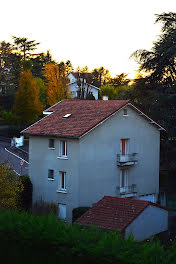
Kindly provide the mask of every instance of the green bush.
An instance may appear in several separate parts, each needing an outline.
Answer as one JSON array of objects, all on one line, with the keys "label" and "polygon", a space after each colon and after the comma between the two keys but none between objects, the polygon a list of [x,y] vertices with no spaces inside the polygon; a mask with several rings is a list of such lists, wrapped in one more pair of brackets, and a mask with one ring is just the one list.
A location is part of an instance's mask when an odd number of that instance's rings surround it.
[{"label": "green bush", "polygon": [[36,260],[39,263],[47,263],[54,261],[65,264],[69,263],[100,264],[107,264],[111,263],[118,264],[176,264],[176,241],[165,247],[158,242],[152,241],[140,243],[134,241],[132,234],[125,240],[120,232],[107,232],[94,227],[86,228],[81,227],[78,225],[68,225],[63,222],[58,220],[53,214],[48,216],[35,216],[31,214],[7,210],[8,211],[0,211],[0,242],[1,256],[6,256],[6,262],[11,263],[15,261],[19,263],[30,263]]},{"label": "green bush", "polygon": [[20,194],[20,205],[23,210],[30,211],[30,210],[32,206],[32,198],[33,186],[30,179],[28,175],[22,175],[24,176],[20,176],[20,179],[23,185],[23,190]]},{"label": "green bush", "polygon": [[83,214],[91,207],[77,207],[79,208],[74,208],[72,212],[72,222],[74,222]]},{"label": "green bush", "polygon": [[3,111],[2,114],[2,118],[7,125],[16,125],[18,123],[19,119],[19,117],[14,113],[10,111],[9,112],[5,111]]},{"label": "green bush", "polygon": [[33,213],[38,216],[43,215],[47,216],[52,213],[53,214],[56,216],[58,215],[58,207],[55,203],[51,202],[53,203],[46,202],[41,199],[41,200],[38,201],[33,204],[32,209],[32,213]]}]

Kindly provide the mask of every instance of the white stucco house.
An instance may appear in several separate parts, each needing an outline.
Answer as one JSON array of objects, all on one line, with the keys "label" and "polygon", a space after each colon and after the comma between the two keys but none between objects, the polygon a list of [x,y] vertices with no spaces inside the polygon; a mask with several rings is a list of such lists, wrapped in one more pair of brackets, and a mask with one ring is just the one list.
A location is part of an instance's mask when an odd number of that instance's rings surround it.
[{"label": "white stucco house", "polygon": [[[94,225],[102,229],[113,231],[121,231],[126,239],[132,232],[135,240],[140,241],[147,239],[156,234],[168,230],[168,209],[155,203],[148,201],[144,201],[137,199],[120,198],[118,197],[105,196],[99,201],[95,204],[86,212],[79,218],[77,219],[75,223],[86,226]],[[111,219],[111,221],[108,220]]]},{"label": "white stucco house", "polygon": [[93,82],[93,75],[90,73],[71,72],[70,72],[68,76],[69,81],[70,79],[69,88],[72,93],[73,98],[75,98],[77,97],[79,88],[78,83],[78,78],[80,81],[80,86],[84,88],[82,89],[85,89],[85,94],[90,91],[95,98],[96,101],[98,98],[98,92],[100,89],[92,84]]},{"label": "white stucco house", "polygon": [[41,200],[58,204],[59,212],[59,217],[64,218],[70,223],[72,220],[72,209],[83,206],[91,206],[105,196],[127,197],[150,201],[156,203],[159,191],[159,167],[160,145],[160,131],[165,130],[158,123],[154,121],[137,108],[128,100],[82,100],[64,100],[45,110],[45,117],[22,131],[23,134],[29,136],[29,173],[33,186],[33,202]]}]

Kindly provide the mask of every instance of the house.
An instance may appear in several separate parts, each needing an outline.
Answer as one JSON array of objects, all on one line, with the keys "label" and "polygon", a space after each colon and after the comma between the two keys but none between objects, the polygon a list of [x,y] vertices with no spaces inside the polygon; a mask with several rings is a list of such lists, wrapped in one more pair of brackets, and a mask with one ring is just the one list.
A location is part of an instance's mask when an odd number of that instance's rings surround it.
[{"label": "house", "polygon": [[156,202],[158,197],[159,189],[159,167],[160,145],[160,131],[165,130],[159,124],[146,115],[136,107],[129,100],[63,100],[44,111],[45,117],[22,131],[24,135],[29,136],[29,173],[33,186],[33,202],[42,199],[49,202],[54,202],[58,204],[59,212],[59,217],[64,218],[70,223],[72,219],[72,209],[83,206],[91,206],[105,196],[129,197]]},{"label": "house", "polygon": [[132,199],[115,197],[105,196],[99,201],[95,204],[79,218],[75,222],[75,223],[87,226],[95,225],[96,226],[106,230],[119,231],[123,232],[125,239],[132,233],[135,240],[140,241],[147,239],[156,234],[164,231],[168,230],[168,209],[156,204],[149,201],[145,201],[136,199]]},{"label": "house", "polygon": [[78,95],[79,89],[84,90],[84,96],[85,98],[87,93],[92,93],[92,94],[97,101],[98,97],[98,91],[101,89],[93,85],[93,78],[94,76],[90,73],[71,72],[70,72],[68,76],[68,77],[70,81],[69,86],[71,93],[72,91],[73,97],[74,98],[76,98]]}]

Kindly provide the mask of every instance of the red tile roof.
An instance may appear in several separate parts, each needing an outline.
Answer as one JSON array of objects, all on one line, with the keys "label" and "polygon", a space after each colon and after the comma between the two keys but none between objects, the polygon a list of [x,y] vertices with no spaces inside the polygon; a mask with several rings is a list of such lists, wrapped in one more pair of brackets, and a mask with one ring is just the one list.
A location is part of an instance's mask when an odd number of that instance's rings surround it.
[{"label": "red tile roof", "polygon": [[166,208],[158,205],[150,202],[150,201],[139,200],[135,199],[123,198],[107,196],[104,196],[100,201],[93,205],[93,207],[83,214],[80,218],[75,221],[75,223],[88,226],[93,225],[97,226],[104,229],[111,230],[115,230],[124,231],[129,224],[148,206],[151,205],[159,207],[166,210],[168,209]]},{"label": "red tile roof", "polygon": [[84,78],[85,79],[89,82],[90,81],[94,78],[94,75],[91,73],[83,72],[85,73],[79,72],[71,72],[72,75],[77,79],[79,75],[80,78]]},{"label": "red tile roof", "polygon": [[[109,101],[97,100],[74,100],[64,100],[45,110],[47,112],[54,112],[49,115],[38,121],[31,126],[21,132],[25,134],[38,135],[63,136],[61,137],[74,137],[78,138],[93,128],[111,115],[119,110],[124,106],[129,103],[129,100],[113,100]],[[65,119],[62,117],[67,114],[71,114],[72,115]]]}]

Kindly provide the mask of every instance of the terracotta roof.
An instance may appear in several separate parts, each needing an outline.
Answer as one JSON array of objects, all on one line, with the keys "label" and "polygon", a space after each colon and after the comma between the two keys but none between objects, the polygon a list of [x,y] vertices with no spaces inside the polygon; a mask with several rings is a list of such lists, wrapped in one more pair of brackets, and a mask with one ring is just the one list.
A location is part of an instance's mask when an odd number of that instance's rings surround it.
[{"label": "terracotta roof", "polygon": [[80,218],[75,221],[75,223],[87,226],[94,225],[104,229],[111,230],[115,230],[124,231],[129,224],[148,206],[151,205],[162,208],[162,209],[169,210],[166,208],[158,205],[150,202],[150,201],[139,200],[135,199],[123,198],[107,196],[104,196],[100,201],[93,205],[93,207],[83,214]]},{"label": "terracotta roof", "polygon": [[82,78],[83,78],[87,80],[87,81],[91,81],[94,77],[92,73],[90,73],[84,72],[86,73],[78,72],[71,72],[71,74],[77,79],[79,75],[81,79]]},{"label": "terracotta roof", "polygon": [[[51,112],[53,113],[38,121],[21,132],[25,134],[44,135],[70,137],[74,137],[78,138],[90,130],[127,104],[129,103],[129,100],[113,100],[109,101],[97,100],[81,100],[75,99],[77,100],[64,100],[45,110],[45,112]],[[67,114],[72,114],[68,118],[64,119],[62,117]]]}]

